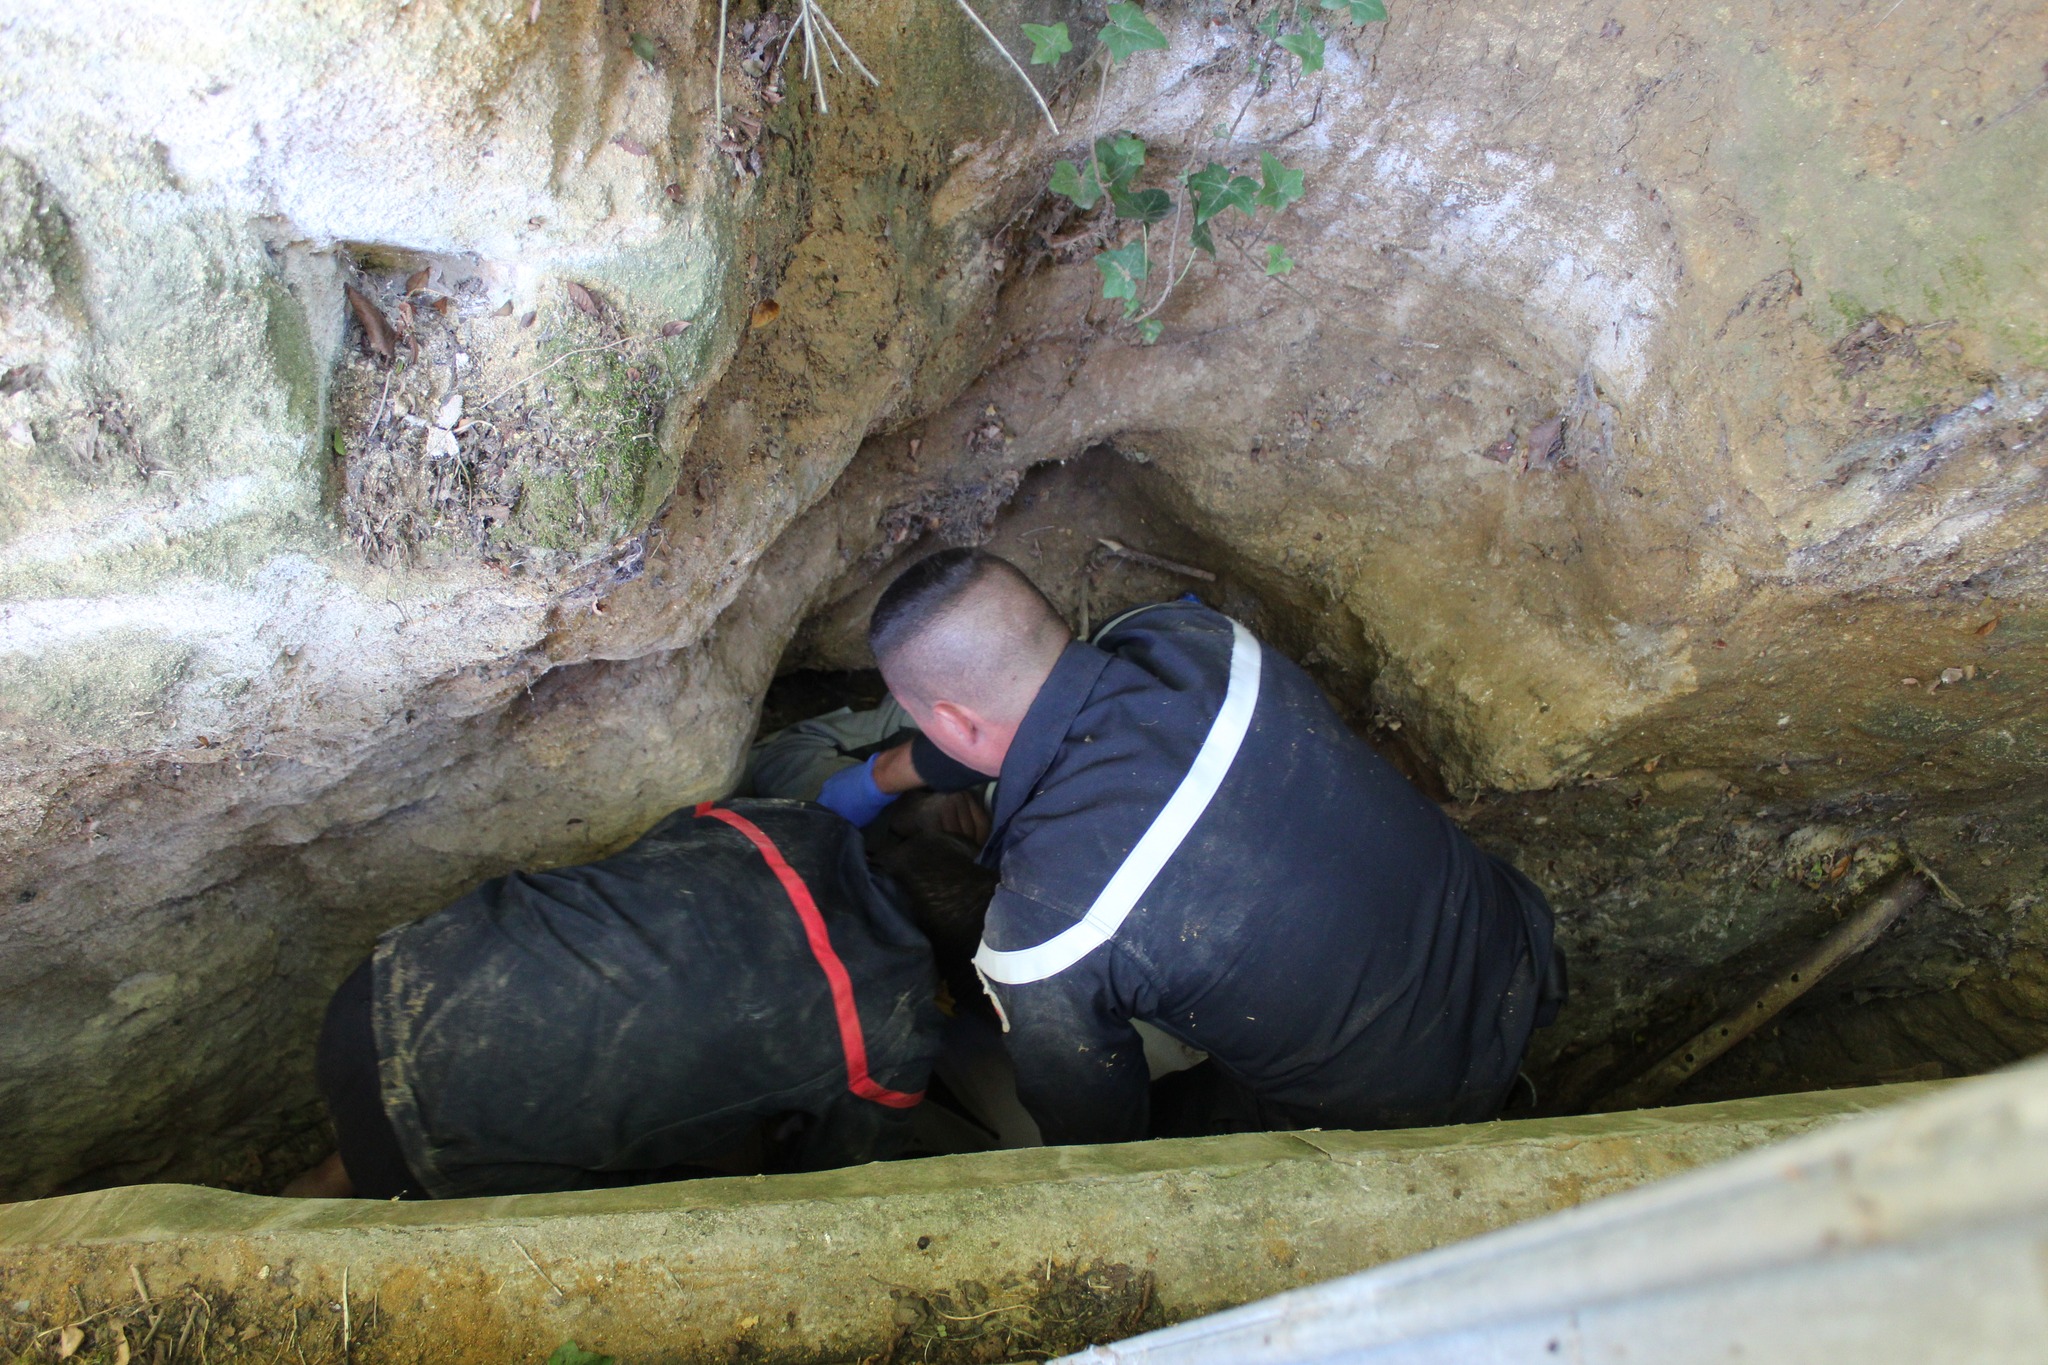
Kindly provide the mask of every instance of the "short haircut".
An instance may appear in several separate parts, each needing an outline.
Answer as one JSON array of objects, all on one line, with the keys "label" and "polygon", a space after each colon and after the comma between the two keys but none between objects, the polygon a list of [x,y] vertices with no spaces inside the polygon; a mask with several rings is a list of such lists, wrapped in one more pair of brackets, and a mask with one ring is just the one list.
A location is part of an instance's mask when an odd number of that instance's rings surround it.
[{"label": "short haircut", "polygon": [[867,641],[878,663],[896,654],[971,589],[993,577],[1008,578],[1038,598],[1048,615],[1059,620],[1059,612],[1028,577],[1006,559],[977,548],[952,548],[935,553],[911,565],[890,584],[877,601],[870,618]]}]

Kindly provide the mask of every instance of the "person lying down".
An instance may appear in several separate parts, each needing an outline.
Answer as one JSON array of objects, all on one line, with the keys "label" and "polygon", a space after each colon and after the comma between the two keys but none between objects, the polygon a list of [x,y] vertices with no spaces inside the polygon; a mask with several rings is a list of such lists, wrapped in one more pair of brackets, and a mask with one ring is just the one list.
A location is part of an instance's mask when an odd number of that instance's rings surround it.
[{"label": "person lying down", "polygon": [[490,880],[434,915],[390,930],[332,998],[317,1048],[317,1077],[337,1133],[338,1152],[283,1191],[295,1196],[440,1198],[578,1189],[739,1172],[824,1169],[900,1155],[941,1046],[933,950],[893,880],[871,868],[860,830],[825,808],[797,801],[737,799],[676,811],[623,852],[597,863]]}]

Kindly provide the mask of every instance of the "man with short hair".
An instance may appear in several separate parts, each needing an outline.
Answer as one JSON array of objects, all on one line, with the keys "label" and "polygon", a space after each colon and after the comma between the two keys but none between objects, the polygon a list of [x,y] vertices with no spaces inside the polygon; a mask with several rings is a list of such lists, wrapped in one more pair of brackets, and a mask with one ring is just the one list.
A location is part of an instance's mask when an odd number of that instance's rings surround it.
[{"label": "man with short hair", "polygon": [[[1130,1140],[1158,1132],[1297,1127],[1393,1127],[1487,1119],[1504,1104],[1533,1029],[1553,1017],[1564,995],[1547,903],[1525,877],[1485,854],[1343,724],[1308,675],[1225,616],[1189,600],[1140,608],[1109,623],[1091,643],[1074,640],[1056,610],[1017,568],[987,552],[953,549],[911,565],[878,599],[869,640],[890,691],[944,757],[1000,781],[983,861],[1001,874],[975,964],[1005,1023],[1022,1097],[1050,1143]],[[1140,1021],[1212,1057],[1177,1092],[1177,1115],[1152,1115]],[[932,778],[906,743],[874,757],[864,768],[878,797]]]}]

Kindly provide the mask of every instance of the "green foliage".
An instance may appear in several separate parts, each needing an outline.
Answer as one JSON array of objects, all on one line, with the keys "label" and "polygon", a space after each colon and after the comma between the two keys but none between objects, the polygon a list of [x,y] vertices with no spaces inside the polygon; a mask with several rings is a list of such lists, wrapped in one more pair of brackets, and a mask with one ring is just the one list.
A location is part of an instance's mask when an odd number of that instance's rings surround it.
[{"label": "green foliage", "polygon": [[550,1356],[547,1365],[614,1365],[614,1357],[582,1350],[571,1340],[561,1343]]},{"label": "green foliage", "polygon": [[1311,27],[1298,32],[1279,35],[1276,40],[1279,46],[1299,58],[1304,74],[1312,74],[1322,69],[1324,62],[1325,40],[1319,32]]},{"label": "green foliage", "polygon": [[1051,191],[1073,201],[1079,209],[1085,211],[1093,208],[1102,197],[1103,191],[1095,176],[1095,164],[1092,160],[1085,168],[1070,160],[1059,160],[1055,164],[1049,187]]},{"label": "green foliage", "polygon": [[1147,146],[1142,140],[1126,132],[1099,139],[1094,148],[1095,160],[1109,186],[1126,186],[1146,162]]},{"label": "green foliage", "polygon": [[1262,152],[1260,158],[1263,183],[1256,198],[1259,206],[1281,212],[1304,195],[1304,171],[1286,168],[1271,152]]},{"label": "green foliage", "polygon": [[1064,55],[1072,51],[1073,46],[1066,23],[1060,22],[1050,25],[1026,23],[1022,25],[1023,31],[1034,47],[1030,60],[1033,65],[1050,64],[1056,62]]},{"label": "green foliage", "polygon": [[1148,276],[1149,264],[1146,244],[1142,237],[1121,248],[1100,252],[1094,260],[1103,277],[1103,298],[1108,299],[1122,299],[1133,305],[1138,298],[1138,286]]},{"label": "green foliage", "polygon": [[1097,36],[1109,54],[1112,65],[1128,59],[1138,51],[1168,49],[1170,44],[1160,30],[1145,17],[1140,6],[1134,3],[1119,2],[1107,5],[1108,20]]},{"label": "green foliage", "polygon": [[1190,176],[1186,183],[1194,198],[1194,223],[1199,229],[1225,209],[1234,208],[1251,217],[1256,211],[1256,198],[1260,188],[1259,182],[1251,177],[1235,174],[1226,166],[1212,161],[1201,171]]},{"label": "green foliage", "polygon": [[629,46],[634,54],[649,65],[659,67],[661,54],[659,45],[649,34],[637,32],[630,35]]},{"label": "green foliage", "polygon": [[[1142,344],[1154,344],[1164,331],[1154,315],[1194,262],[1196,251],[1217,258],[1218,219],[1231,209],[1253,220],[1262,212],[1281,213],[1305,195],[1305,173],[1288,167],[1270,151],[1261,152],[1257,178],[1213,159],[1198,171],[1180,173],[1177,186],[1138,186],[1149,153],[1144,141],[1127,131],[1097,139],[1086,159],[1056,161],[1049,188],[1086,212],[1107,200],[1119,221],[1139,224],[1138,236],[1121,247],[1100,251],[1093,260],[1102,276],[1102,298],[1120,301]],[[1326,38],[1318,27],[1302,22],[1302,0],[1291,0],[1289,7],[1274,6],[1255,26],[1266,42],[1252,60],[1261,92],[1265,89],[1274,47],[1295,56],[1305,75],[1325,69]],[[1097,35],[1108,66],[1112,68],[1140,51],[1168,49],[1171,43],[1136,4],[1120,0],[1107,6],[1107,22]],[[1186,264],[1176,269],[1179,247],[1171,245],[1156,297],[1146,306],[1146,284],[1153,276],[1152,228],[1170,218],[1188,225]],[[1033,64],[1049,64],[1073,49],[1064,23],[1023,26],[1034,45]],[[1384,0],[1317,0],[1323,10],[1340,10],[1358,24],[1386,19]],[[1281,243],[1267,245],[1263,270],[1273,278],[1293,272],[1296,264]],[[1218,124],[1213,134],[1216,141],[1229,142],[1235,124]],[[1233,241],[1239,253],[1249,253],[1249,243]],[[1299,26],[1282,33],[1283,22]]]},{"label": "green foliage", "polygon": [[1388,16],[1383,0],[1320,0],[1320,7],[1326,10],[1343,10],[1348,12],[1348,18],[1355,23],[1362,24],[1385,21]]},{"label": "green foliage", "polygon": [[1136,220],[1148,226],[1163,220],[1172,212],[1174,203],[1172,196],[1165,189],[1155,188],[1127,191],[1113,185],[1109,191],[1115,214],[1119,219]]}]

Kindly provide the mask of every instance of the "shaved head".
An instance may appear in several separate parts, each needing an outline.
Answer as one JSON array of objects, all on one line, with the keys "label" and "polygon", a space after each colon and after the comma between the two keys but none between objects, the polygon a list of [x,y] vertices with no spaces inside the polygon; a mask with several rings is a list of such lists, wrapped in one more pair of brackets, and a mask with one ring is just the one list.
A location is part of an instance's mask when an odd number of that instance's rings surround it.
[{"label": "shaved head", "polygon": [[869,623],[869,644],[892,691],[915,714],[945,703],[968,709],[980,718],[1011,729],[1019,722],[1072,637],[1064,621],[1038,588],[1010,562],[977,549],[944,550],[911,566],[880,596]]}]

